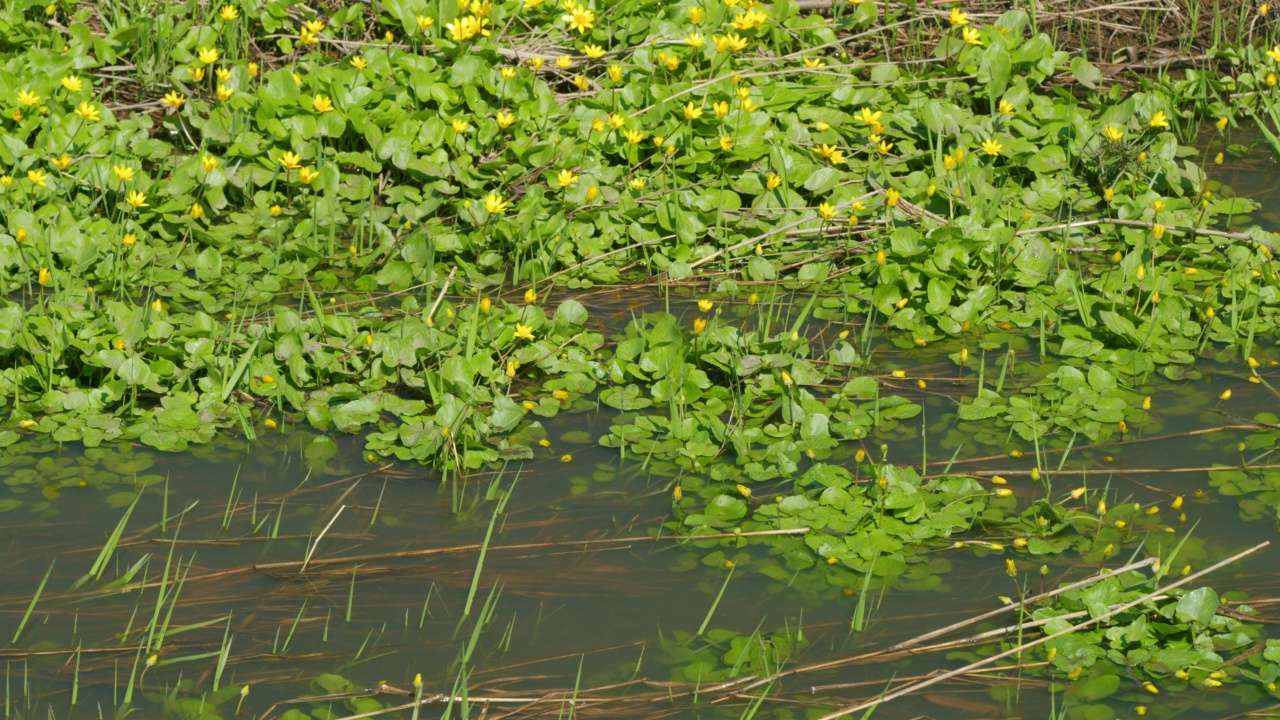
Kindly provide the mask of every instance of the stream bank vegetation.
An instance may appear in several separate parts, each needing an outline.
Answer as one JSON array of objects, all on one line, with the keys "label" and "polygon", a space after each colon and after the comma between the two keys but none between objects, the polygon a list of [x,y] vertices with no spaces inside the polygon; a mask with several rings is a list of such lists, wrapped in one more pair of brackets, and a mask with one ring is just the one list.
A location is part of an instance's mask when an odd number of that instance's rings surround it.
[{"label": "stream bank vegetation", "polygon": [[[157,705],[183,718],[594,715],[859,716],[945,679],[975,684],[1010,709],[1024,687],[1064,696],[1073,717],[1152,716],[1277,700],[1280,643],[1265,633],[1272,598],[1210,588],[1205,573],[1263,549],[1195,526],[1195,512],[1230,501],[1241,519],[1277,522],[1280,418],[1243,400],[1277,396],[1278,241],[1260,204],[1221,182],[1257,148],[1280,151],[1278,10],[1248,3],[962,4],[724,0],[480,0],[350,2],[109,0],[101,3],[9,3],[0,21],[0,445],[6,486],[0,512],[54,522],[72,492],[94,491],[113,518],[102,546],[43,565],[30,594],[3,603],[15,630],[6,657],[6,710],[29,716],[79,707],[82,682],[119,715]],[[641,547],[710,582],[706,614],[634,648],[640,659],[578,659],[576,674],[498,676],[518,626],[502,602],[522,581],[488,566],[510,552],[598,554]],[[416,563],[463,555],[427,592],[417,630],[437,602],[451,615],[447,673],[355,682],[363,663],[395,651],[381,644],[392,615],[372,623],[352,659],[327,647],[331,626],[359,621],[359,591]],[[983,625],[964,640],[911,640],[864,653],[851,649],[883,618],[888,594],[948,589],[955,564],[1007,579],[1001,610],[947,630]],[[553,478],[568,469],[562,502],[637,481],[641,513],[614,532],[507,543],[508,519],[535,470]],[[353,550],[402,514],[367,488],[414,475],[429,468],[452,517],[482,529],[478,542],[375,552]],[[174,498],[152,450],[218,459],[249,451],[308,472],[297,489],[267,496],[236,474],[217,512]],[[737,581],[849,609],[841,628],[774,615],[747,633],[717,624]],[[48,635],[49,612],[106,611],[134,603],[109,640]],[[1182,444],[1205,449],[1197,465],[1113,468],[1114,452]],[[964,667],[851,681],[838,670],[931,653]],[[286,549],[256,563],[196,564],[195,544]],[[306,695],[287,666],[327,664]],[[236,615],[273,578],[266,614]],[[275,702],[258,701],[250,685],[287,687]],[[808,660],[819,636],[836,659]],[[59,689],[32,693],[31,672]]]}]

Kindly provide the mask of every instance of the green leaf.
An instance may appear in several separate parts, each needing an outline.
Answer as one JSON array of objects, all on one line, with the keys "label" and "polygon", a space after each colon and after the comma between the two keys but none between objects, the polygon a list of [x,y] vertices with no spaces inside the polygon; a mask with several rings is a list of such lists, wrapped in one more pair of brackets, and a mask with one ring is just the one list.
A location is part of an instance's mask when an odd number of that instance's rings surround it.
[{"label": "green leaf", "polygon": [[1191,622],[1200,627],[1207,627],[1217,612],[1219,601],[1217,593],[1212,588],[1202,587],[1188,592],[1180,599],[1175,607],[1175,614],[1178,619],[1187,622]]},{"label": "green leaf", "polygon": [[1085,57],[1078,55],[1071,60],[1071,70],[1073,75],[1076,80],[1089,89],[1094,89],[1102,79],[1102,74],[1100,70],[1089,62]]},{"label": "green leaf", "polygon": [[1077,700],[1088,702],[1099,700],[1114,694],[1119,688],[1120,682],[1119,675],[1109,674],[1091,678],[1080,684],[1075,690],[1075,696]]}]

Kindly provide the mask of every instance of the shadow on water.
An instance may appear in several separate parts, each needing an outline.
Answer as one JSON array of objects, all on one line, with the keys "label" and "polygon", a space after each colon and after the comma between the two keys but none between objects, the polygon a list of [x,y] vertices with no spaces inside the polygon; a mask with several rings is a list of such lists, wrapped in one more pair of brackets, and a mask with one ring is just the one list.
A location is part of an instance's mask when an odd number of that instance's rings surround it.
[{"label": "shadow on water", "polygon": [[[546,428],[547,442],[534,459],[458,481],[412,465],[365,458],[360,440],[296,428],[263,434],[254,444],[228,439],[173,455],[130,446],[85,449],[26,438],[7,448],[0,462],[4,595],[0,603],[7,717],[107,716],[128,702],[142,717],[365,717],[412,702],[420,673],[425,716],[774,717],[809,717],[874,696],[892,680],[923,675],[993,653],[993,644],[824,668],[822,663],[867,653],[998,607],[1000,596],[1030,595],[1123,563],[1126,557],[1018,556],[1019,577],[1008,577],[1005,551],[938,545],[925,562],[890,585],[843,584],[799,570],[789,575],[751,571],[778,552],[744,537],[731,572],[716,554],[671,536],[673,474],[598,444],[618,414],[592,399],[576,397]],[[1236,427],[1277,406],[1276,395],[1232,366],[1209,362],[1177,382],[1153,375],[1137,391],[1152,398],[1150,421],[1101,446],[1059,437],[1044,447],[1055,494],[1085,485],[1110,488],[1117,500],[1160,510],[1147,544],[1187,540],[1180,557],[1199,568],[1275,535],[1280,472],[1266,469],[1258,482],[1205,471],[1212,465],[1276,466],[1275,437]],[[905,350],[878,338],[871,348],[876,364],[906,371],[885,386],[925,407],[923,415],[866,439],[860,447],[929,476],[943,472],[1004,475],[1018,494],[1032,494],[1033,449],[1010,431],[969,432],[956,426],[957,401],[974,394],[977,362],[987,362],[989,384],[1006,351],[993,348],[961,371],[948,357],[958,346]],[[1070,717],[1130,717],[1144,701],[1157,717],[1162,700],[1131,681],[1098,702],[1067,695],[1065,684],[1009,672],[968,675],[880,708],[875,717],[1047,717],[1065,708]],[[694,315],[692,294],[625,291],[581,294],[596,324],[614,334],[644,307]],[[1245,590],[1265,615],[1280,592],[1272,553],[1264,551],[1206,580],[1221,591]],[[1211,694],[1191,689],[1168,708],[1180,717],[1219,718],[1266,704],[1256,693]],[[1035,384],[1057,360],[1039,358],[1033,341],[1017,344],[1009,384]],[[1223,177],[1243,194],[1268,193],[1265,160],[1224,166]],[[805,336],[829,339],[842,329],[810,319]],[[861,633],[851,627],[861,598],[869,617]],[[778,674],[791,673],[764,688],[740,679]],[[855,466],[852,447],[828,461]],[[752,503],[771,502],[768,485],[755,489]],[[1229,387],[1235,392],[1229,406],[1217,398]]]}]

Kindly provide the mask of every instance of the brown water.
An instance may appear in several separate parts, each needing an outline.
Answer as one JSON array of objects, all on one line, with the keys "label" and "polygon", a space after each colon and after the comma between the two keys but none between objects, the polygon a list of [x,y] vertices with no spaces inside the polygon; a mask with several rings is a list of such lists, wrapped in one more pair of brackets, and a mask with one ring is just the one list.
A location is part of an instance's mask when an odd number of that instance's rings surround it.
[{"label": "brown water", "polygon": [[[919,582],[872,591],[870,623],[861,634],[850,630],[857,598],[798,574],[786,581],[702,563],[704,551],[650,535],[671,514],[670,479],[595,442],[608,431],[611,412],[582,401],[548,425],[552,445],[530,462],[458,481],[410,464],[368,464],[355,437],[324,437],[305,429],[265,435],[253,444],[232,438],[182,454],[155,454],[141,447],[7,452],[0,464],[0,507],[17,507],[0,515],[4,544],[0,639],[13,637],[47,571],[50,576],[18,639],[0,651],[5,673],[5,717],[112,716],[128,699],[140,717],[282,717],[347,717],[409,702],[415,675],[422,674],[425,696],[441,695],[420,717],[443,716],[450,694],[465,692],[446,712],[474,717],[813,717],[873,696],[892,680],[960,666],[972,655],[934,654],[820,670],[808,666],[872,651],[999,606],[997,596],[1016,594],[1001,556],[942,549]],[[1231,413],[1246,418],[1278,406],[1269,390],[1243,382],[1240,370],[1203,362],[1201,380],[1151,380],[1154,422],[1137,430],[1144,442],[1073,450],[1062,480],[1076,483],[1083,472],[1143,504],[1206,492],[1186,506],[1187,558],[1200,566],[1276,535],[1276,508],[1218,494],[1202,472],[1177,470],[1239,461],[1244,430],[1182,435],[1237,422],[1204,400],[1233,387]],[[1040,680],[986,675],[943,684],[877,709],[875,717],[1047,717],[1056,712],[1099,720],[1134,715],[1136,684],[1100,703],[1075,703]],[[894,462],[920,464],[924,448],[935,473],[955,454],[954,471],[1027,469],[1030,459],[966,460],[1004,451],[954,431],[954,406],[969,381],[940,379],[921,391],[906,381],[894,390],[924,404],[928,444],[919,417],[868,442],[887,445]],[[758,629],[782,644],[801,645],[785,669],[802,669],[769,688],[768,701],[752,711],[762,687],[736,696],[703,675],[728,648],[728,632],[749,636]],[[1221,591],[1246,590],[1254,598],[1280,595],[1272,548],[1206,580]],[[1248,710],[1229,694],[1192,691],[1197,696],[1146,700],[1156,717],[1217,718]],[[626,291],[583,296],[596,322],[616,332],[636,305],[661,305],[663,298]],[[1269,162],[1254,158],[1221,174],[1237,191],[1269,202]],[[931,354],[904,353],[881,341],[875,359],[914,368],[913,374],[955,374]],[[1032,581],[1031,592],[1088,575],[1098,566],[1068,556],[1050,561],[1048,574]],[[142,489],[100,580],[77,586]],[[374,698],[323,698],[347,688],[325,674],[340,676]],[[501,493],[511,493],[480,563],[483,543]],[[147,557],[125,591],[101,589]],[[167,634],[155,659],[139,648],[167,624]],[[1265,447],[1247,451],[1252,465],[1275,461]],[[688,310],[692,298],[673,296],[672,311]],[[768,545],[748,542],[748,554],[768,555]],[[457,662],[475,637],[468,663]],[[704,621],[712,632],[692,638]]]}]

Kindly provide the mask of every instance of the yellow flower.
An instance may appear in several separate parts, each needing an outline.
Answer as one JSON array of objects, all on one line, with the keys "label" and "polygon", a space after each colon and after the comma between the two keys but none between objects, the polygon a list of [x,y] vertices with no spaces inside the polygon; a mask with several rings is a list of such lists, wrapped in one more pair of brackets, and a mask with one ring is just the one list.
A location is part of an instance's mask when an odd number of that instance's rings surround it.
[{"label": "yellow flower", "polygon": [[769,190],[773,190],[781,185],[782,181],[781,177],[776,174],[771,173],[766,182],[766,186]]},{"label": "yellow flower", "polygon": [[531,287],[524,292],[524,299],[527,304],[531,304],[535,302],[538,298],[538,294],[535,289]]},{"label": "yellow flower", "polygon": [[567,23],[569,31],[576,31],[580,33],[584,33],[594,27],[595,13],[587,7],[575,6],[569,14],[564,15],[562,19]]},{"label": "yellow flower", "polygon": [[42,267],[39,272],[37,280],[40,285],[47,286],[51,280],[51,271],[46,267]]},{"label": "yellow flower", "polygon": [[877,148],[878,152],[882,155],[887,155],[891,150],[894,144],[882,140],[878,143]]},{"label": "yellow flower", "polygon": [[459,118],[451,120],[451,126],[454,131],[459,134],[467,132],[469,129],[469,123],[466,119]]},{"label": "yellow flower", "polygon": [[1006,558],[1006,574],[1010,577],[1016,577],[1017,573],[1017,568],[1014,560],[1010,558]]},{"label": "yellow flower", "polygon": [[690,46],[696,49],[699,49],[705,45],[705,38],[700,33],[694,32],[685,38],[685,43]]},{"label": "yellow flower", "polygon": [[319,171],[309,167],[303,167],[299,169],[299,178],[303,184],[309,184],[318,177]]},{"label": "yellow flower", "polygon": [[147,198],[146,194],[136,190],[134,190],[129,192],[125,199],[127,203],[134,208],[148,207]]},{"label": "yellow flower", "polygon": [[962,27],[962,37],[965,43],[977,46],[981,46],[985,44],[980,38],[980,34],[978,30],[968,26]]},{"label": "yellow flower", "polygon": [[729,113],[729,106],[728,102],[722,101],[713,104],[713,111],[718,119],[722,119]]},{"label": "yellow flower", "polygon": [[1280,45],[1276,45],[1270,50],[1266,51],[1266,55],[1272,60],[1276,62],[1280,62]]},{"label": "yellow flower", "polygon": [[621,82],[623,75],[623,69],[621,65],[609,65],[607,72],[609,77],[612,82],[617,83]]},{"label": "yellow flower", "polygon": [[588,43],[584,47],[584,52],[590,59],[599,59],[605,55],[605,50],[601,47],[597,45]]},{"label": "yellow flower", "polygon": [[231,77],[231,70],[224,68],[217,68],[215,71],[215,75],[220,83],[225,83],[230,81]]},{"label": "yellow flower", "polygon": [[28,231],[24,228],[18,228],[15,233],[15,240],[19,245],[25,242],[28,236]]},{"label": "yellow flower", "polygon": [[602,132],[605,128],[605,121],[600,118],[595,118],[591,124],[591,128],[593,132]]},{"label": "yellow flower", "polygon": [[961,11],[959,7],[952,7],[949,18],[951,26],[964,26],[968,24],[968,19],[967,14]]},{"label": "yellow flower", "polygon": [[829,203],[823,202],[818,207],[818,214],[825,220],[829,220],[835,217],[837,213],[836,207]]},{"label": "yellow flower", "polygon": [[1166,115],[1164,111],[1156,111],[1149,122],[1150,127],[1157,128],[1170,128],[1169,123]]},{"label": "yellow flower", "polygon": [[1277,78],[1274,72],[1269,72],[1266,77],[1265,82],[1268,87],[1275,87],[1277,83]]},{"label": "yellow flower", "polygon": [[508,201],[504,201],[501,195],[496,193],[490,193],[485,198],[483,202],[484,207],[490,214],[501,214],[506,211],[510,204]]},{"label": "yellow flower", "polygon": [[214,48],[200,48],[197,55],[199,60],[206,65],[216,63],[220,56],[218,49]]},{"label": "yellow flower", "polygon": [[587,202],[594,202],[599,194],[599,187],[593,186],[587,189],[586,198]]},{"label": "yellow flower", "polygon": [[998,109],[998,113],[1005,115],[1013,115],[1016,111],[1014,105],[1006,100],[999,100]]},{"label": "yellow flower", "polygon": [[698,309],[704,313],[709,312],[713,308],[714,304],[713,300],[705,299],[699,299],[697,302]]},{"label": "yellow flower", "polygon": [[17,99],[20,104],[24,106],[36,105],[41,101],[41,97],[28,90],[22,90],[17,94]]},{"label": "yellow flower", "polygon": [[728,42],[729,49],[736,52],[740,52],[746,48],[748,44],[747,38],[740,36],[735,33],[729,33],[726,38]]},{"label": "yellow flower", "polygon": [[730,46],[729,38],[725,36],[713,35],[712,38],[713,43],[717,51],[722,53],[728,50]]},{"label": "yellow flower", "polygon": [[250,77],[252,78],[257,76],[259,72],[259,64],[255,62],[248,62],[247,65],[247,70]]},{"label": "yellow flower", "polygon": [[204,213],[203,209],[201,205],[197,203],[193,203],[190,209],[190,215],[192,219],[198,219],[202,217]]},{"label": "yellow flower", "polygon": [[707,326],[707,321],[703,318],[695,318],[693,324],[693,330],[695,334],[702,334],[705,330]]},{"label": "yellow flower", "polygon": [[1233,393],[1231,389],[1228,389],[1219,395],[1220,400],[1225,401],[1231,398]]},{"label": "yellow flower", "polygon": [[1262,3],[1258,8],[1258,14],[1262,16],[1266,16],[1269,12],[1271,6],[1267,3]]},{"label": "yellow flower", "polygon": [[647,182],[646,178],[637,177],[630,180],[630,185],[633,189],[638,190],[642,190],[646,186]]},{"label": "yellow flower", "polygon": [[100,120],[100,116],[98,108],[92,104],[83,100],[75,110],[75,113],[87,122],[96,122]]},{"label": "yellow flower", "polygon": [[125,165],[117,165],[112,167],[112,171],[115,177],[122,182],[128,182],[132,180],[134,176],[134,169]]},{"label": "yellow flower", "polygon": [[768,16],[761,11],[756,9],[751,9],[741,15],[738,15],[731,23],[737,30],[744,31],[763,26],[768,20]]},{"label": "yellow flower", "polygon": [[359,70],[362,70],[368,67],[368,62],[359,56],[353,56],[350,60],[351,66]]},{"label": "yellow flower", "polygon": [[446,24],[446,29],[449,33],[451,39],[459,42],[468,40],[478,34],[487,36],[491,32],[484,27],[488,20],[484,18],[480,18],[473,16],[459,17],[455,22]]},{"label": "yellow flower", "polygon": [[1162,238],[1165,233],[1166,229],[1163,225],[1157,223],[1152,226],[1152,231],[1154,238],[1158,240]]},{"label": "yellow flower", "polygon": [[518,323],[515,325],[515,338],[520,339],[532,340],[534,337],[532,327]]},{"label": "yellow flower", "polygon": [[703,19],[704,11],[700,6],[692,6],[688,8],[688,14],[691,22],[696,25],[700,23]]},{"label": "yellow flower", "polygon": [[1114,197],[1114,187],[1108,187],[1104,189],[1104,200],[1111,201]]},{"label": "yellow flower", "polygon": [[572,462],[573,458],[572,454],[565,453],[567,454],[562,455],[560,459],[562,463],[568,463]]},{"label": "yellow flower", "polygon": [[237,20],[239,17],[238,9],[230,5],[224,5],[221,9],[220,16],[223,20],[228,22]]},{"label": "yellow flower", "polygon": [[589,82],[585,76],[580,75],[576,75],[573,79],[574,84],[580,91],[585,92],[589,86]]},{"label": "yellow flower", "polygon": [[643,141],[644,137],[643,133],[638,130],[630,129],[632,130],[626,130],[622,133],[626,138],[629,144],[636,145]]},{"label": "yellow flower", "polygon": [[60,157],[51,159],[51,164],[55,166],[58,169],[64,171],[72,164],[73,160],[70,156],[65,154]]},{"label": "yellow flower", "polygon": [[1229,122],[1227,116],[1222,116],[1215,122],[1216,128],[1220,131],[1225,130]]},{"label": "yellow flower", "polygon": [[180,107],[185,102],[185,96],[184,96],[176,91],[171,91],[165,95],[161,102],[171,108],[176,109]]},{"label": "yellow flower", "polygon": [[302,161],[301,156],[290,151],[287,151],[281,155],[279,159],[280,164],[287,170],[297,169],[300,165]]},{"label": "yellow flower", "polygon": [[692,100],[683,107],[683,115],[685,120],[692,121],[701,117],[703,113],[703,109],[694,105]]},{"label": "yellow flower", "polygon": [[499,111],[496,116],[496,121],[500,128],[505,129],[514,124],[516,118],[514,114],[503,111]]},{"label": "yellow flower", "polygon": [[515,78],[516,72],[516,68],[511,66],[505,66],[500,69],[500,77],[505,81],[509,81]]},{"label": "yellow flower", "polygon": [[1117,142],[1122,139],[1124,132],[1113,126],[1108,125],[1104,128],[1103,133],[1104,137],[1109,141],[1113,143]]},{"label": "yellow flower", "polygon": [[568,69],[572,64],[572,57],[565,55],[567,56],[559,56],[556,60],[556,64],[558,68],[563,69]]},{"label": "yellow flower", "polygon": [[61,78],[60,82],[63,88],[70,92],[80,92],[83,88],[83,81],[76,76],[72,75]]},{"label": "yellow flower", "polygon": [[433,17],[419,15],[415,17],[418,29],[424,33],[433,26],[435,21]]},{"label": "yellow flower", "polygon": [[283,208],[279,205],[272,205],[269,209],[270,214],[274,217],[277,217],[282,214]]},{"label": "yellow flower", "polygon": [[201,67],[197,68],[188,70],[192,76],[193,80],[197,82],[201,81],[205,78],[206,72],[205,67]]},{"label": "yellow flower", "polygon": [[807,57],[803,59],[803,63],[805,67],[811,69],[823,66],[825,64],[821,58],[811,58]]},{"label": "yellow flower", "polygon": [[855,118],[864,124],[870,126],[876,126],[880,125],[880,117],[884,114],[880,111],[873,112],[868,108],[863,107]]},{"label": "yellow flower", "polygon": [[212,172],[218,166],[219,162],[217,158],[209,155],[204,155],[201,160],[201,166],[206,173]]},{"label": "yellow flower", "polygon": [[897,205],[901,197],[900,193],[895,188],[889,188],[886,192],[886,205],[891,208]]},{"label": "yellow flower", "polygon": [[152,310],[157,313],[162,312],[163,310],[163,304],[160,298],[156,297],[151,306]]},{"label": "yellow flower", "polygon": [[982,149],[990,156],[999,156],[1003,148],[1002,144],[993,138],[985,140],[982,144]]},{"label": "yellow flower", "polygon": [[726,151],[731,150],[734,146],[734,140],[729,136],[721,135],[719,138],[719,144],[722,150]]},{"label": "yellow flower", "polygon": [[570,169],[561,169],[557,174],[557,179],[561,188],[563,189],[567,189],[573,185],[578,180],[579,176],[574,174]]},{"label": "yellow flower", "polygon": [[121,241],[123,246],[126,248],[130,248],[136,244],[137,238],[135,234],[131,233],[125,233],[122,237]]},{"label": "yellow flower", "polygon": [[44,171],[37,169],[28,170],[27,176],[29,181],[35,185],[47,188],[46,179],[46,175]]},{"label": "yellow flower", "polygon": [[329,97],[322,95],[317,95],[313,98],[312,105],[314,111],[321,114],[334,110],[332,101]]},{"label": "yellow flower", "polygon": [[216,90],[216,95],[220,101],[225,102],[229,100],[233,96],[235,91],[233,89],[219,83]]}]

